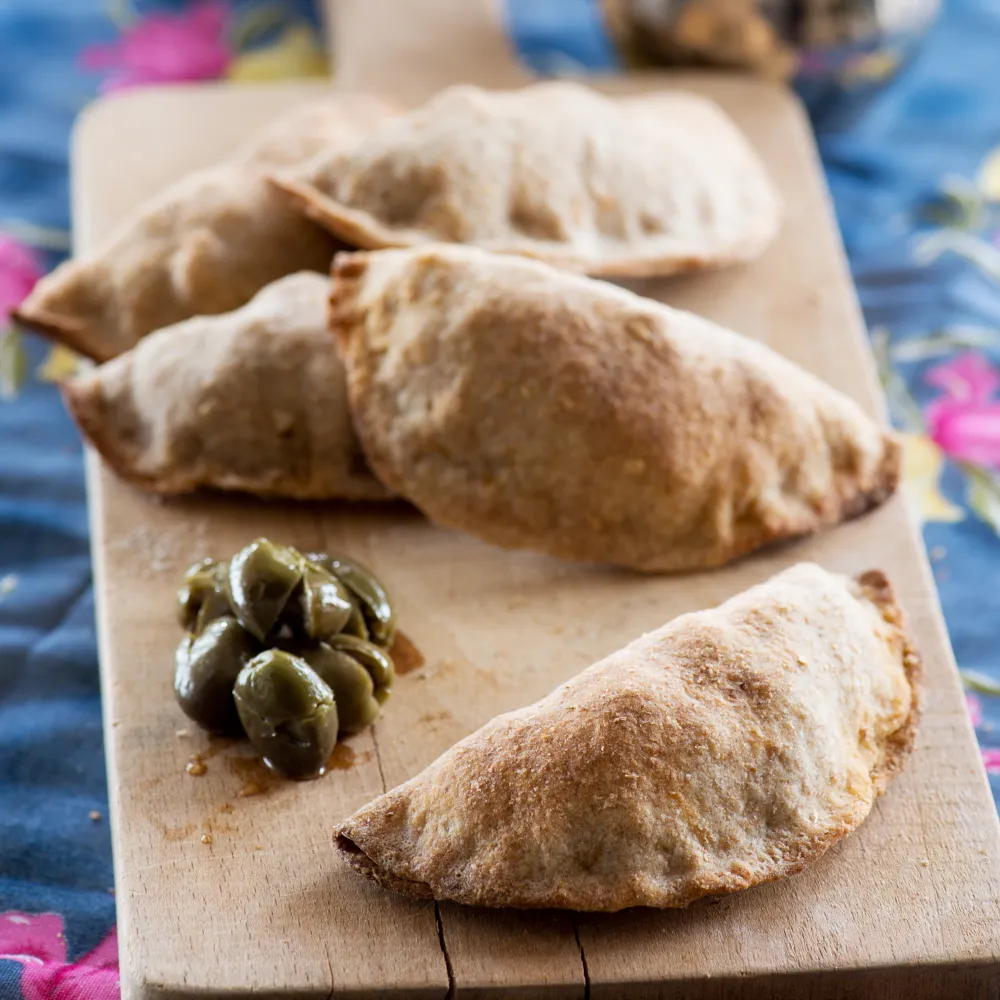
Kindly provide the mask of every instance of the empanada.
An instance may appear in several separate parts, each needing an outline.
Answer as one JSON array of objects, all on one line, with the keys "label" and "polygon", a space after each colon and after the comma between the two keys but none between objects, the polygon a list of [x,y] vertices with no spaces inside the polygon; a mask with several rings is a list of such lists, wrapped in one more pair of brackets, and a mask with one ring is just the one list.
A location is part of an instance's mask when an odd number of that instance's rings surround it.
[{"label": "empanada", "polygon": [[264,179],[265,171],[280,166],[293,168],[320,149],[349,150],[365,131],[390,113],[388,106],[374,98],[341,96],[303,107],[265,129],[225,163],[188,175],[148,203],[95,252],[66,262],[40,281],[16,314],[16,320],[99,362],[123,353],[149,332],[193,316],[226,312],[245,304],[261,287],[282,276],[304,269],[326,271],[338,245],[326,232],[291,209]]},{"label": "empanada", "polygon": [[446,752],[420,774],[359,810],[335,831],[336,842],[353,868],[395,891],[480,906],[566,908],[607,912],[633,906],[681,907],[702,896],[733,892],[799,872],[860,825],[913,746],[918,715],[920,663],[886,577],[876,570],[854,580],[802,563],[714,609],[682,616],[595,664],[533,705],[496,718]]},{"label": "empanada", "polygon": [[347,371],[349,400],[361,444],[377,478],[442,525],[460,528],[501,546],[534,549],[560,557],[609,562],[647,571],[673,571],[718,566],[769,543],[803,535],[863,512],[887,499],[900,475],[900,444],[856,403],[758,342],[609,284],[557,270],[538,262],[456,246],[442,246],[337,256],[331,316]]},{"label": "empanada", "polygon": [[354,148],[325,150],[308,167],[313,180],[277,175],[274,180],[311,216],[348,243],[368,249],[416,245],[432,241],[455,242],[538,258],[567,268],[604,276],[653,276],[755,258],[776,233],[780,220],[779,199],[756,153],[721,110],[705,98],[677,91],[613,101],[573,82],[547,82],[510,92],[487,92],[471,86],[452,87],[417,110],[381,125]]},{"label": "empanada", "polygon": [[313,272],[301,272],[272,283],[241,309],[218,316],[193,318],[150,335],[124,354],[71,380],[63,386],[67,406],[88,439],[120,478],[155,493],[174,494],[206,487],[301,499],[380,499],[388,494],[367,469],[350,423],[342,366],[325,325],[329,280]]}]

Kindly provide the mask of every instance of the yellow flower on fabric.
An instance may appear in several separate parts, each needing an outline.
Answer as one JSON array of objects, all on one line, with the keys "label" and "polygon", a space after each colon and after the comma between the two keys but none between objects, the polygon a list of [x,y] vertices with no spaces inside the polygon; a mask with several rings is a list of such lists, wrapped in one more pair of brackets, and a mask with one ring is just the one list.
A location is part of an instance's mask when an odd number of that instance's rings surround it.
[{"label": "yellow flower on fabric", "polygon": [[903,471],[904,487],[909,500],[924,522],[945,523],[954,523],[964,519],[965,513],[963,509],[946,498],[940,491],[940,479],[944,462],[944,453],[934,441],[922,434],[907,433],[902,435],[904,446],[904,462]]},{"label": "yellow flower on fabric", "polygon": [[302,77],[326,77],[329,71],[326,56],[313,30],[303,22],[287,26],[273,45],[244,52],[233,59],[227,73],[229,79],[236,82],[260,82]]},{"label": "yellow flower on fabric", "polygon": [[981,165],[977,179],[978,186],[984,197],[991,201],[1000,202],[1000,147],[996,147],[986,158]]},{"label": "yellow flower on fabric", "polygon": [[850,62],[841,75],[846,82],[877,81],[889,78],[898,69],[900,62],[899,54],[890,50],[885,50],[863,54]]},{"label": "yellow flower on fabric", "polygon": [[71,377],[78,372],[80,359],[78,355],[62,345],[55,345],[50,350],[45,360],[37,371],[37,376],[40,381],[57,383]]}]

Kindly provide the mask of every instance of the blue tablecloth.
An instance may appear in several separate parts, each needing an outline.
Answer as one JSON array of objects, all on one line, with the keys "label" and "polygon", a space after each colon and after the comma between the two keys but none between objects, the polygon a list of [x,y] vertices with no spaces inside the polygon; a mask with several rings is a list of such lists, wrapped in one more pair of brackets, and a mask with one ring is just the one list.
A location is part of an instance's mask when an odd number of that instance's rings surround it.
[{"label": "blue tablecloth", "polygon": [[[988,770],[1000,774],[997,640],[1000,635],[1000,395],[1000,28],[1000,6],[993,0],[952,0],[916,62],[897,77],[847,130],[819,129],[826,168],[896,423],[907,435],[907,486],[925,521],[925,535]],[[0,403],[0,998],[104,1000],[117,996],[117,959],[93,607],[80,441],[49,380],[67,361],[30,337],[0,339],[0,388],[10,389],[27,374],[15,397]],[[68,245],[67,140],[74,114],[99,90],[154,81],[220,76],[256,79],[323,71],[311,2],[105,3],[94,0],[6,0],[0,3],[0,314],[22,296],[39,270],[54,265]],[[595,0],[508,1],[512,34],[526,61],[551,66],[562,44],[576,64],[605,70],[616,58],[595,17]]]}]

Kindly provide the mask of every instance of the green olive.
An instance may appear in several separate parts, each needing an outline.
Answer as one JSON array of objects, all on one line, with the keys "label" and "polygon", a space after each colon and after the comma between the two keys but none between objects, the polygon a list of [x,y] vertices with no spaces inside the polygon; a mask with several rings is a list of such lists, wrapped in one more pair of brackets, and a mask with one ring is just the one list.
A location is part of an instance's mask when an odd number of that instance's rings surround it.
[{"label": "green olive", "polygon": [[312,562],[304,561],[301,581],[293,593],[282,616],[282,620],[295,632],[303,634],[309,638],[319,640],[341,631],[357,613],[349,592],[333,575]]},{"label": "green olive", "polygon": [[342,629],[342,633],[356,638],[368,641],[371,637],[358,601],[352,599],[352,609],[350,617]]},{"label": "green olive", "polygon": [[326,569],[341,581],[355,597],[361,609],[370,639],[383,647],[391,646],[396,626],[395,615],[387,592],[373,573],[354,561],[322,553],[311,553],[306,557]]},{"label": "green olive", "polygon": [[371,677],[374,687],[374,696],[381,706],[388,699],[395,677],[395,671],[393,661],[383,649],[371,642],[342,633],[328,638],[327,643],[334,649],[348,654],[362,665]]},{"label": "green olive", "polygon": [[269,649],[259,654],[244,667],[237,678],[233,693],[240,720],[247,735],[269,768],[288,778],[307,779],[320,776],[335,745],[339,726],[337,708],[332,690],[306,662],[290,653],[276,649]]},{"label": "green olive", "polygon": [[231,560],[228,577],[228,591],[232,612],[248,632],[262,642],[275,625],[302,577],[304,563],[300,554],[290,547],[274,544],[261,537],[242,549]]},{"label": "green olive", "polygon": [[209,622],[232,614],[226,590],[226,579],[229,568],[229,562],[217,562],[211,559],[205,559],[190,567],[184,575],[182,584],[177,593],[177,612],[179,622],[186,631],[199,634]]},{"label": "green olive", "polygon": [[325,642],[310,642],[292,639],[288,640],[279,640],[283,649],[304,660],[333,691],[338,712],[340,733],[351,734],[359,732],[375,721],[380,712],[380,703],[375,696],[373,680],[368,671],[349,653],[333,648]]},{"label": "green olive", "polygon": [[242,669],[259,651],[259,646],[233,617],[222,617],[208,623],[199,635],[187,635],[178,646],[175,657],[174,689],[177,700],[185,714],[203,728],[213,732],[235,734],[240,733],[240,722],[233,696],[233,687]]}]

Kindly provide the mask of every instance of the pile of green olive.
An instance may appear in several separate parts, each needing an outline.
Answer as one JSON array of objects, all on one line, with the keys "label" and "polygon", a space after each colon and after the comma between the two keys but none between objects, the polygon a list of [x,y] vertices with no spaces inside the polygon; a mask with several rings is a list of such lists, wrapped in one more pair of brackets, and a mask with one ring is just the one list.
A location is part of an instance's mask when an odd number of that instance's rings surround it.
[{"label": "pile of green olive", "polygon": [[395,616],[384,587],[370,572],[350,560],[321,553],[303,553],[259,538],[242,549],[229,562],[206,559],[187,570],[177,597],[178,618],[186,633],[176,651],[174,689],[182,710],[201,727],[217,734],[246,734],[269,767],[287,778],[304,779],[321,775],[339,736],[356,733],[373,723],[389,695],[396,671],[388,651],[395,637]]}]

